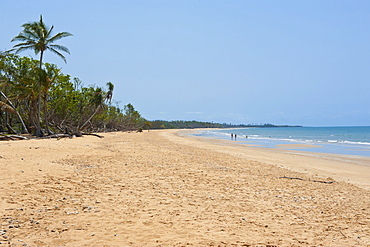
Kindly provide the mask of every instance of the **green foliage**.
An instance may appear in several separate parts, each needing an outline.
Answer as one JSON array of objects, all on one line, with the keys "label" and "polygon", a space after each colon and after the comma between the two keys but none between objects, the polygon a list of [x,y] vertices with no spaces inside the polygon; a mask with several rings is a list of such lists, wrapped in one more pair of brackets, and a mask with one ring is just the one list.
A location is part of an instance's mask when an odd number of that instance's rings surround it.
[{"label": "green foliage", "polygon": [[[34,130],[35,126],[37,106],[37,100],[40,92],[42,100],[40,103],[44,110],[41,113],[41,125],[48,133],[57,132],[77,132],[82,125],[87,131],[97,131],[130,130],[141,128],[146,128],[151,124],[141,117],[140,113],[136,110],[132,104],[125,105],[123,110],[116,106],[111,104],[114,86],[111,82],[107,82],[107,90],[93,85],[85,87],[80,79],[71,77],[70,75],[63,74],[57,66],[52,64],[44,64],[43,68],[40,73],[38,65],[39,61],[24,57],[20,57],[16,55],[0,53],[0,91],[4,92],[13,102],[29,130]],[[0,113],[0,130],[4,130],[6,125],[5,116],[8,113],[4,111]],[[21,128],[19,123],[14,120],[9,122],[18,132]],[[41,72],[41,87],[39,91],[38,87],[39,76]],[[4,101],[0,95],[0,100]],[[47,130],[50,126],[50,131]]]},{"label": "green foliage", "polygon": [[152,122],[148,121],[144,121],[143,128],[144,129],[149,131],[149,130],[152,126]]},{"label": "green foliage", "polygon": [[142,126],[144,121],[141,117],[140,113],[139,112],[135,110],[134,106],[130,103],[126,105],[125,104],[124,109],[125,113],[124,122],[128,129],[134,129],[138,127],[138,126]]}]

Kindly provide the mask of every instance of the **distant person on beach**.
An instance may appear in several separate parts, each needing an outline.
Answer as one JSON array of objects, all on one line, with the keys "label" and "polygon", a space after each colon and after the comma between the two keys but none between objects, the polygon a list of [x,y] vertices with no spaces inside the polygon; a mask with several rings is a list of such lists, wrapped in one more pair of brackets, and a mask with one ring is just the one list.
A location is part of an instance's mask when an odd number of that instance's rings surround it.
[{"label": "distant person on beach", "polygon": [[237,135],[238,134],[234,134],[234,137],[236,141]]},{"label": "distant person on beach", "polygon": [[233,140],[233,134],[231,134],[231,140]]}]

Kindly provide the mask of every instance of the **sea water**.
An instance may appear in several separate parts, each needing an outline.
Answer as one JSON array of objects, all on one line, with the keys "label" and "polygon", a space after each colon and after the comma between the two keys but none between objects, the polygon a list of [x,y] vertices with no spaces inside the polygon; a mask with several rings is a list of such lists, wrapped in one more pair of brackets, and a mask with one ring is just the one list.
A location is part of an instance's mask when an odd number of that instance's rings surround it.
[{"label": "sea water", "polygon": [[[357,127],[275,127],[227,129],[212,129],[201,131],[193,135],[203,136],[208,138],[227,139],[231,140],[231,138],[231,134],[236,135],[236,142],[242,144],[247,144],[259,147],[268,148],[284,147],[284,149],[305,151],[349,155],[357,155],[370,157],[370,126],[359,126]],[[285,146],[281,144],[307,144],[305,145],[289,145]],[[235,137],[232,140],[235,141]]]}]

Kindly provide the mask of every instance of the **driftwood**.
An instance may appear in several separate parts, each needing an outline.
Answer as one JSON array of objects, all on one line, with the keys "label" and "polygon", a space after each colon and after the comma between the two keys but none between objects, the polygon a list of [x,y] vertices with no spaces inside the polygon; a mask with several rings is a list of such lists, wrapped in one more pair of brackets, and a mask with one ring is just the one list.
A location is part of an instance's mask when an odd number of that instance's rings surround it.
[{"label": "driftwood", "polygon": [[27,140],[28,138],[23,136],[15,135],[8,135],[0,134],[0,140]]},{"label": "driftwood", "polygon": [[49,135],[50,138],[59,138],[57,139],[64,138],[70,138],[74,137],[68,134],[52,134],[54,135]]},{"label": "driftwood", "polygon": [[[77,134],[54,134],[42,137],[34,138],[37,139],[46,139],[57,138],[58,140],[62,138],[67,138],[80,137],[84,135],[88,135],[95,136],[100,138],[104,138],[104,136],[92,133],[81,133],[81,132]],[[27,140],[28,138],[23,136],[17,135],[5,135],[0,133],[0,141],[3,140]]]},{"label": "driftwood", "polygon": [[97,134],[91,133],[78,133],[74,134],[56,134],[50,135],[43,137],[38,138],[36,139],[40,139],[59,138],[57,139],[65,138],[81,137],[84,135],[90,135],[95,136],[100,138],[104,138],[104,136],[101,136]]},{"label": "driftwood", "polygon": [[16,139],[10,136],[8,136],[2,135],[1,137],[0,135],[0,140],[16,140]]},{"label": "driftwood", "polygon": [[91,133],[82,133],[82,135],[90,135],[95,136],[100,138],[104,138],[104,136],[101,136],[97,134]]},{"label": "driftwood", "polygon": [[296,177],[289,177],[283,176],[285,177],[279,177],[279,178],[294,179],[305,181],[320,182],[320,183],[331,184],[335,182],[333,181],[329,181],[313,180],[309,180]]},{"label": "driftwood", "polygon": [[59,139],[64,138],[71,138],[74,136],[67,134],[54,134],[50,135],[42,137],[36,138],[39,139],[46,139],[55,138]]}]

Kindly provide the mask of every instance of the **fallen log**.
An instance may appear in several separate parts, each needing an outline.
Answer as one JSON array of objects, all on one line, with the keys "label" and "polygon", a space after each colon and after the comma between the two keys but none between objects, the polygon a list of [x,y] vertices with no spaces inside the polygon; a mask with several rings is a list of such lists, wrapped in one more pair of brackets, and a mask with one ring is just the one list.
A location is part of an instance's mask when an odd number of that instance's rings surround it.
[{"label": "fallen log", "polygon": [[[37,139],[46,139],[57,138],[58,140],[62,138],[67,138],[80,137],[84,135],[88,135],[95,136],[99,138],[104,138],[104,136],[92,133],[80,133],[78,134],[73,134],[75,135],[69,134],[54,134],[42,137],[34,138]],[[3,140],[7,141],[12,140],[28,140],[28,138],[23,136],[17,135],[9,135],[1,134],[0,132],[0,141]]]},{"label": "fallen log", "polygon": [[97,134],[91,133],[82,133],[82,135],[90,135],[95,136],[100,138],[104,138],[104,136],[101,136]]},{"label": "fallen log", "polygon": [[15,135],[8,135],[0,134],[0,140],[16,140],[18,139],[23,140],[27,140],[28,138],[23,136]]},{"label": "fallen log", "polygon": [[51,138],[55,138],[59,139],[64,138],[70,138],[74,137],[68,134],[54,134],[49,136]]},{"label": "fallen log", "polygon": [[74,136],[67,134],[52,134],[54,135],[50,135],[42,137],[36,138],[39,139],[44,139],[57,138],[58,140],[62,138],[71,138]]},{"label": "fallen log", "polygon": [[0,135],[0,140],[16,140],[10,136],[8,136],[2,135],[1,137]]},{"label": "fallen log", "polygon": [[104,138],[105,137],[97,134],[91,133],[76,133],[74,134],[57,134],[49,135],[44,137],[36,138],[39,139],[43,139],[56,138],[60,139],[61,138],[67,138],[80,137],[84,135],[90,135],[95,136],[100,138]]}]

